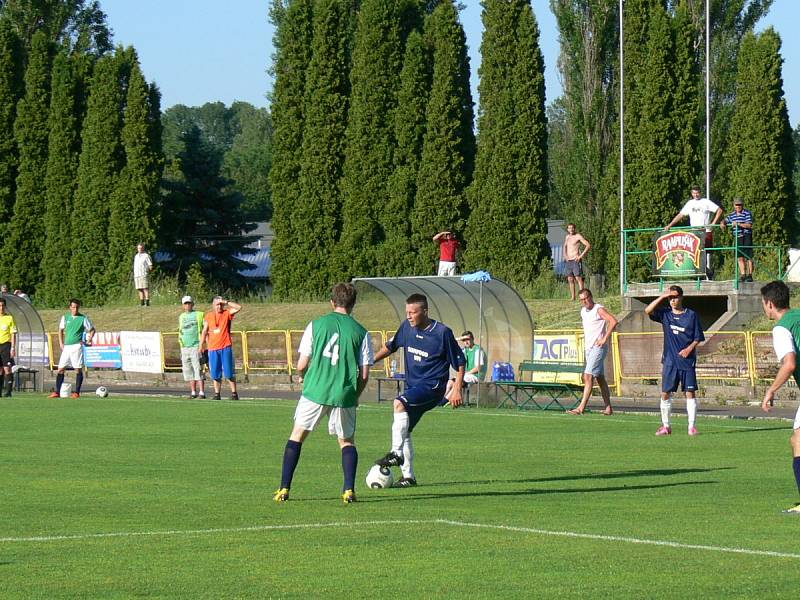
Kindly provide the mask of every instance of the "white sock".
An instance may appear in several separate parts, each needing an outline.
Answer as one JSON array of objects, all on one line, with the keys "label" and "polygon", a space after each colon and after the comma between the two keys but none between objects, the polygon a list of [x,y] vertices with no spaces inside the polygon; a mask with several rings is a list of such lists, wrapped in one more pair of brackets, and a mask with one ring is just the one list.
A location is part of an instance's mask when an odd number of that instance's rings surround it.
[{"label": "white sock", "polygon": [[413,466],[414,454],[414,449],[411,434],[409,434],[404,443],[403,448],[404,462],[401,467],[402,477],[415,479]]},{"label": "white sock", "polygon": [[690,428],[695,425],[697,412],[698,402],[696,398],[686,398],[686,404],[688,419],[688,427]]},{"label": "white sock", "polygon": [[402,412],[395,412],[392,428],[392,446],[391,450],[396,454],[402,456],[403,454],[403,446],[405,441],[408,436],[409,418],[408,413],[404,411]]},{"label": "white sock", "polygon": [[665,400],[666,399],[661,398],[660,408],[662,421],[662,425],[669,428],[670,424],[671,406],[672,402],[671,398]]}]

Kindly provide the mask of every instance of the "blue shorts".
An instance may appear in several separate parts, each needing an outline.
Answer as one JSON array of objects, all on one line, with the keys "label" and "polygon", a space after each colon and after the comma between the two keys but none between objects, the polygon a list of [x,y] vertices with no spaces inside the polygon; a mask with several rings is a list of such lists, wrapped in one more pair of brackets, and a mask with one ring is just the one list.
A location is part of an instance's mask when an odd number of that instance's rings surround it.
[{"label": "blue shorts", "polygon": [[440,405],[444,397],[445,389],[441,388],[432,389],[427,387],[416,386],[414,387],[407,387],[401,395],[397,398],[404,406],[409,416],[409,433],[411,433],[423,414]]},{"label": "blue shorts", "polygon": [[232,346],[228,346],[224,348],[216,350],[209,350],[208,355],[209,370],[211,378],[215,380],[221,380],[224,373],[226,379],[233,380],[235,376],[234,361],[233,357]]},{"label": "blue shorts", "polygon": [[608,350],[608,346],[607,344],[601,347],[594,345],[589,348],[585,351],[585,363],[584,374],[589,374],[595,377],[604,377],[604,363]]},{"label": "blue shorts", "polygon": [[671,364],[664,364],[662,367],[662,392],[667,393],[671,393],[678,390],[679,384],[682,391],[687,392],[695,392],[698,388],[695,369],[679,369]]}]

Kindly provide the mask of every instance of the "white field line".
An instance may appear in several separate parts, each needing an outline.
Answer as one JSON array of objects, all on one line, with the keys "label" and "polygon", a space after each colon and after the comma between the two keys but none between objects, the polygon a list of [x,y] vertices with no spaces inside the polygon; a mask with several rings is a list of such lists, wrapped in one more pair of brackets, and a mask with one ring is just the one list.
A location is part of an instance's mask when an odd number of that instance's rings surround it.
[{"label": "white field line", "polygon": [[635,544],[723,553],[795,559],[800,559],[800,554],[776,551],[698,544],[690,544],[671,541],[621,536],[549,530],[516,526],[468,522],[442,519],[430,520],[375,520],[356,522],[338,522],[258,526],[204,529],[131,532],[116,532],[85,534],[23,537],[1,537],[0,543],[29,543],[90,540],[94,539],[175,536],[187,536],[291,530],[305,530],[342,527],[351,528],[396,525],[404,526],[417,524],[430,525],[445,525],[454,527],[492,530],[555,537],[562,537],[631,544]]}]

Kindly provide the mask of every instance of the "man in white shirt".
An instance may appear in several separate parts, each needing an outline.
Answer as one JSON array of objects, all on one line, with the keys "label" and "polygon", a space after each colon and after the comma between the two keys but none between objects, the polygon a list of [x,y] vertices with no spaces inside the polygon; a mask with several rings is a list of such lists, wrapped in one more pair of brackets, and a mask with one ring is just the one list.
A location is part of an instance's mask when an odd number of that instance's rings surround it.
[{"label": "man in white shirt", "polygon": [[[678,223],[688,215],[691,227],[706,227],[705,234],[705,248],[713,247],[713,230],[708,225],[716,225],[723,215],[723,209],[707,198],[701,198],[701,191],[699,186],[693,185],[691,188],[691,197],[684,206],[672,220],[663,230],[668,232],[670,228]],[[711,254],[706,250],[706,273],[709,280],[713,279],[713,269],[711,263]]]},{"label": "man in white shirt", "polygon": [[145,250],[144,244],[140,243],[137,246],[137,251],[133,261],[133,270],[134,284],[139,296],[141,306],[150,306],[149,291],[149,283],[148,276],[153,267],[153,263],[151,257]]},{"label": "man in white shirt", "polygon": [[602,414],[607,415],[613,414],[610,398],[610,392],[604,373],[604,363],[608,350],[608,342],[618,322],[602,305],[594,302],[592,293],[587,287],[579,292],[579,299],[582,305],[581,314],[584,332],[585,360],[585,366],[583,376],[584,387],[583,396],[578,407],[568,411],[570,414],[580,415],[584,413],[592,392],[593,380],[597,381],[605,407]]}]

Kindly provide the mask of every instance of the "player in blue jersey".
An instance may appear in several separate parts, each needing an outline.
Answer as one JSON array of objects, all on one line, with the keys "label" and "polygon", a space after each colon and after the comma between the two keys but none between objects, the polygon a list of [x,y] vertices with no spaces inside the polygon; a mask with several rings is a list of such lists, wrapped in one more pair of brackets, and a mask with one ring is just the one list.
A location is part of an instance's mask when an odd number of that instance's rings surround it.
[{"label": "player in blue jersey", "polygon": [[413,294],[406,299],[406,320],[401,324],[396,333],[376,354],[374,358],[376,364],[403,346],[404,350],[406,381],[405,389],[394,401],[394,415],[392,429],[392,446],[390,451],[375,463],[385,467],[400,466],[403,476],[395,483],[395,487],[409,487],[417,485],[413,467],[414,451],[411,434],[423,414],[439,405],[445,396],[451,366],[457,372],[453,389],[448,400],[453,409],[463,404],[461,392],[465,368],[465,358],[450,328],[429,317],[427,298],[421,294]]},{"label": "player in blue jersey", "polygon": [[[664,337],[662,357],[662,391],[660,408],[663,425],[656,432],[657,436],[671,435],[670,417],[672,405],[670,396],[680,387],[685,392],[688,421],[688,435],[693,436],[698,434],[696,427],[697,401],[695,395],[697,388],[695,348],[705,339],[698,316],[693,310],[683,307],[683,289],[673,284],[669,289],[650,303],[644,310],[650,319],[662,325]],[[665,299],[669,299],[669,307],[658,308]]]}]

